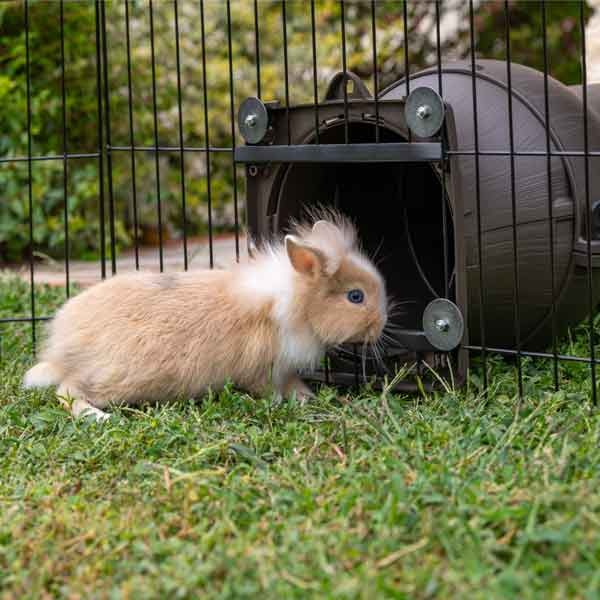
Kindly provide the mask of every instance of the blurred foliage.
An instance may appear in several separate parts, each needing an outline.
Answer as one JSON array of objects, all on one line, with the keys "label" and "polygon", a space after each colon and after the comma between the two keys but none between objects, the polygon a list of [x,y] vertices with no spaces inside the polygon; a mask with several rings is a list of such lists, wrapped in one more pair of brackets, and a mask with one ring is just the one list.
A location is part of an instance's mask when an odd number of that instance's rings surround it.
[{"label": "blurred foliage", "polygon": [[[178,89],[181,95],[183,144],[199,150],[184,154],[185,214],[188,236],[206,232],[208,212],[206,145],[224,149],[232,145],[227,5],[224,0],[205,0],[204,9],[208,136],[205,125],[200,3],[194,0],[179,0],[177,7],[180,61],[180,87],[176,60],[175,5],[171,0],[105,2],[111,144],[116,147],[130,146],[132,131],[135,147],[150,147],[156,142],[172,149],[159,152],[158,184],[153,152],[135,152],[135,183],[132,177],[132,154],[124,149],[111,152],[112,195],[117,249],[134,243],[134,207],[142,242],[157,228],[157,188],[160,193],[165,234],[181,237],[184,225],[179,128]],[[31,162],[34,250],[58,257],[65,253],[65,176],[67,189],[70,257],[81,257],[99,252],[100,245],[99,135],[99,123],[106,142],[105,106],[99,119],[97,93],[96,6],[92,1],[64,1],[64,71],[61,59],[61,2],[29,1],[29,62],[31,151],[34,156],[60,156],[65,152],[93,156],[68,159],[66,170],[61,159]],[[27,67],[23,1],[0,3],[0,158],[28,156]],[[30,251],[28,161],[0,162],[0,260],[15,262]],[[547,3],[547,29],[551,74],[566,83],[577,83],[581,80],[579,2],[562,1]],[[313,101],[311,5],[307,0],[285,2],[291,104]],[[257,91],[253,1],[231,0],[231,16],[234,106]],[[261,93],[264,99],[285,99],[281,1],[259,1]],[[381,89],[404,75],[403,3],[396,0],[379,0],[376,4],[378,71]],[[319,0],[315,3],[319,94],[323,95],[328,81],[342,66],[340,3],[335,0]],[[511,45],[514,61],[543,69],[541,5],[532,1],[510,2]],[[370,1],[346,1],[345,10],[348,68],[360,75],[372,89],[373,68]],[[437,61],[435,2],[408,2],[409,61],[411,73]],[[441,52],[445,61],[470,55],[468,3],[461,0],[445,0],[439,5]],[[213,221],[217,230],[232,229],[234,174],[230,152],[218,151],[210,154]],[[503,2],[475,2],[475,21],[478,57],[505,58],[505,14]],[[107,246],[110,197],[104,160],[104,194]],[[151,14],[154,39],[156,98],[152,87]],[[129,16],[131,87],[128,80],[126,8]],[[236,170],[240,204],[243,198],[242,169]],[[129,120],[129,98],[134,121]],[[63,77],[65,93],[63,120]]]}]

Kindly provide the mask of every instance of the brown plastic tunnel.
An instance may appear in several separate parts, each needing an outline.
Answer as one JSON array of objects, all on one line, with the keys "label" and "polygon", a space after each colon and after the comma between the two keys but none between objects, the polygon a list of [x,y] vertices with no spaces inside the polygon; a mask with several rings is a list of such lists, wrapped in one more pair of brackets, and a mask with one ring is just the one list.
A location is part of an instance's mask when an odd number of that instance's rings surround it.
[{"label": "brown plastic tunnel", "polygon": [[[442,66],[440,91],[437,67],[410,75],[410,90],[426,86],[440,93],[446,106],[445,142],[449,157],[449,170],[443,177],[437,162],[275,163],[259,170],[259,176],[248,179],[248,222],[251,235],[258,238],[285,229],[290,218],[299,216],[306,203],[333,204],[354,218],[365,246],[371,253],[376,251],[391,294],[405,305],[395,324],[404,329],[421,329],[423,312],[430,300],[443,295],[449,282],[449,297],[458,303],[467,321],[467,342],[492,348],[542,350],[550,348],[554,328],[558,338],[584,319],[600,298],[600,86],[588,86],[587,137],[580,88],[570,88],[548,77],[549,126],[547,130],[544,73],[516,64],[511,64],[513,145],[511,149],[507,63],[481,59],[475,71],[476,107],[473,101],[473,76],[470,63],[460,61]],[[320,125],[319,144],[359,144],[373,142],[373,102],[365,86],[355,77],[351,120],[346,129],[339,107],[340,96],[335,77],[321,110],[325,114],[328,100],[337,99]],[[408,132],[402,113],[407,84],[400,80],[380,93],[380,142],[407,142]],[[315,143],[314,110],[310,106],[290,110],[292,129],[286,134],[284,109],[273,106],[275,144],[304,144]],[[475,152],[475,126],[478,131],[478,156]],[[553,156],[546,157],[547,139]]]},{"label": "brown plastic tunnel", "polygon": [[[592,271],[588,272],[588,216],[600,198],[600,157],[585,156],[584,115],[580,89],[572,90],[550,77],[548,83],[550,148],[552,152],[566,154],[550,158],[551,183],[549,191],[546,145],[544,77],[541,72],[516,64],[511,65],[514,145],[515,156],[499,155],[510,150],[507,73],[506,62],[479,60],[476,76],[477,120],[479,148],[479,189],[483,276],[483,320],[486,345],[513,349],[517,341],[517,319],[519,340],[524,349],[541,349],[551,344],[553,299],[558,336],[580,322],[597,303],[600,295],[600,230],[592,217],[590,221],[591,237],[589,245]],[[454,155],[451,168],[458,171],[451,194],[458,195],[464,208],[464,231],[457,242],[464,241],[470,342],[480,344],[480,270],[478,244],[476,161],[474,155]],[[444,66],[442,77],[442,94],[453,115],[457,149],[468,152],[474,151],[474,119],[471,66],[465,62]],[[600,85],[588,87],[587,150],[594,153],[600,148]],[[411,76],[410,87],[425,86],[438,90],[438,72],[434,69]],[[404,84],[399,82],[383,92],[382,98],[393,98],[404,94]],[[518,312],[515,303],[515,278],[518,286]],[[517,257],[515,262],[513,230],[516,238]]]}]

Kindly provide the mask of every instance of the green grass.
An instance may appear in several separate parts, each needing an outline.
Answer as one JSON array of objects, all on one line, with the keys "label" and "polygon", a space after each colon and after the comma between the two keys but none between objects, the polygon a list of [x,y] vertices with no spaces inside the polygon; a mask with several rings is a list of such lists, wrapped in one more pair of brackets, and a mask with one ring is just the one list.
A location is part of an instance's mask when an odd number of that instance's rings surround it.
[{"label": "green grass", "polygon": [[[69,417],[50,392],[22,392],[21,376],[31,361],[28,351],[29,325],[3,326],[0,390],[0,598],[306,598],[599,598],[600,590],[600,415],[589,403],[589,367],[568,363],[561,370],[563,391],[552,394],[550,365],[525,361],[525,398],[516,401],[513,367],[495,359],[490,362],[491,389],[487,401],[479,388],[481,373],[474,372],[466,389],[408,398],[365,391],[351,399],[326,388],[310,406],[287,404],[274,408],[267,399],[254,399],[230,389],[197,402],[182,401],[159,407],[119,411],[103,425]],[[27,287],[11,279],[0,284],[0,316],[28,313]],[[49,314],[64,295],[64,291],[39,288],[40,311]],[[563,350],[586,351],[583,330]]]}]

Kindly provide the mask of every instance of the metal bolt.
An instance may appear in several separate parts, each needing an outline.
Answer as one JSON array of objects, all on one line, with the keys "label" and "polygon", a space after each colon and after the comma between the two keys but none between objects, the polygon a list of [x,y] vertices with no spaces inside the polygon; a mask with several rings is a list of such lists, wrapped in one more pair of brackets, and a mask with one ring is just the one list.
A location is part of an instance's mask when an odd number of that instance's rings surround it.
[{"label": "metal bolt", "polygon": [[257,122],[258,119],[256,114],[251,113],[247,115],[245,119],[245,123],[247,127],[252,128],[256,126]]},{"label": "metal bolt", "polygon": [[416,110],[416,114],[418,118],[423,120],[428,118],[432,114],[432,110],[430,106],[426,104],[419,106]]},{"label": "metal bolt", "polygon": [[446,319],[437,319],[435,322],[435,327],[441,332],[448,332],[450,328],[450,324],[448,320]]}]

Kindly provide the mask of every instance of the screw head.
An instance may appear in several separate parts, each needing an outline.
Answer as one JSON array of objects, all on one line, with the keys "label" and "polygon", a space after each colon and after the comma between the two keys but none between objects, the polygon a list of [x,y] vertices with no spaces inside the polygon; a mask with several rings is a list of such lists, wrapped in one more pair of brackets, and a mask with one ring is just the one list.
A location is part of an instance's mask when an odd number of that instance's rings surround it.
[{"label": "screw head", "polygon": [[432,109],[429,105],[425,104],[424,105],[420,105],[416,110],[416,114],[418,118],[423,120],[428,118],[430,117],[432,113]]},{"label": "screw head", "polygon": [[435,349],[448,352],[459,346],[464,334],[464,321],[461,313],[459,309],[451,300],[444,298],[438,298],[431,301],[426,307],[423,313],[423,331],[427,340]]},{"label": "screw head", "polygon": [[448,332],[450,328],[450,324],[448,320],[446,319],[437,319],[435,322],[435,326],[438,331],[443,332]]},{"label": "screw head", "polygon": [[260,99],[253,97],[248,97],[241,103],[238,113],[238,128],[246,144],[257,144],[263,141],[269,128],[269,115],[266,106]]}]

